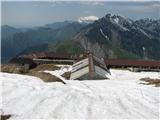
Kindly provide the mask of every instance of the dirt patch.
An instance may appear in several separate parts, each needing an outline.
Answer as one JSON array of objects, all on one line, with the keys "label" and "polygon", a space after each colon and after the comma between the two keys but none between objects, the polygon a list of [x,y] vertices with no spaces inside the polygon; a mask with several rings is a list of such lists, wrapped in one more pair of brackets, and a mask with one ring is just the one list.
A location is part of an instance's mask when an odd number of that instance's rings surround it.
[{"label": "dirt patch", "polygon": [[39,65],[35,68],[30,70],[29,73],[26,74],[29,75],[37,77],[41,79],[45,82],[61,82],[65,84],[62,80],[53,75],[52,74],[43,72],[43,71],[47,70],[52,71],[60,69],[60,67],[56,66],[53,64],[43,64]]},{"label": "dirt patch", "polygon": [[60,69],[61,68],[53,64],[42,64],[40,65],[39,65],[35,68],[31,70],[34,71],[43,71],[47,70],[51,71]]},{"label": "dirt patch", "polygon": [[27,72],[24,67],[24,66],[16,64],[1,64],[1,72],[14,73],[19,74],[23,74]]},{"label": "dirt patch", "polygon": [[1,117],[1,120],[6,120],[10,118],[12,116],[10,115],[1,115],[0,119]]},{"label": "dirt patch", "polygon": [[145,83],[139,83],[141,84],[150,85],[154,85],[156,87],[160,87],[160,79],[153,79],[148,77],[146,78],[142,78],[139,80],[147,82]]},{"label": "dirt patch", "polygon": [[[27,75],[33,76],[37,77],[41,79],[45,82],[60,82],[64,83],[63,81],[55,76],[48,73],[43,72],[45,70],[52,70],[52,71],[60,69],[60,67],[56,66],[53,64],[46,64],[38,65],[36,68],[28,70],[29,71],[25,71],[24,66],[23,66],[16,64],[2,64],[1,66],[1,70],[2,72],[13,73]],[[41,70],[42,72],[40,72]]]},{"label": "dirt patch", "polygon": [[29,70],[27,72],[24,67],[24,66],[17,64],[2,64],[1,67],[1,72],[13,73],[20,74],[24,74],[31,71],[39,71],[50,70],[51,71],[60,69],[60,67],[56,66],[53,64],[47,64],[37,65],[37,67]]},{"label": "dirt patch", "polygon": [[67,79],[68,80],[69,80],[71,73],[72,72],[66,72],[61,76]]},{"label": "dirt patch", "polygon": [[49,73],[42,72],[34,71],[31,71],[25,75],[28,75],[37,77],[41,79],[45,82],[61,82],[65,84],[64,81],[63,81],[57,77],[53,75],[52,75]]}]

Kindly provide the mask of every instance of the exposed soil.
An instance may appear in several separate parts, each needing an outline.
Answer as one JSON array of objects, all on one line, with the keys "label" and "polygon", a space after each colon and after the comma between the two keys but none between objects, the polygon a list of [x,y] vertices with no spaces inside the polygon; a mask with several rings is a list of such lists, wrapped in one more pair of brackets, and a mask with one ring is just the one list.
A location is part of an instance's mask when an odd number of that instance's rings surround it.
[{"label": "exposed soil", "polygon": [[142,78],[139,80],[144,81],[147,83],[142,83],[140,84],[150,85],[154,85],[156,87],[160,87],[160,79],[153,79],[148,77],[146,78]]},{"label": "exposed soil", "polygon": [[10,118],[12,116],[10,115],[0,115],[1,117],[0,116],[1,120],[6,120]]},{"label": "exposed soil", "polygon": [[39,65],[35,68],[30,70],[35,71],[43,71],[47,70],[51,71],[60,69],[61,68],[53,64],[42,64],[40,65]]},{"label": "exposed soil", "polygon": [[61,82],[65,84],[62,80],[53,75],[52,75],[49,73],[42,72],[36,71],[31,71],[25,75],[28,75],[37,77],[41,79],[45,82]]},{"label": "exposed soil", "polygon": [[41,79],[45,82],[60,82],[64,83],[63,81],[55,76],[48,73],[43,72],[43,71],[48,70],[57,70],[61,68],[57,66],[56,66],[53,64],[46,64],[38,65],[36,68],[32,69],[31,69],[27,71],[24,70],[24,66],[16,64],[2,64],[1,67],[1,71],[4,72],[11,73],[20,74],[33,76],[37,77]]},{"label": "exposed soil", "polygon": [[70,78],[71,72],[66,72],[61,76],[67,79],[68,80]]},{"label": "exposed soil", "polygon": [[16,64],[1,64],[1,72],[13,73],[20,74],[24,74],[26,72],[24,68],[24,66]]}]

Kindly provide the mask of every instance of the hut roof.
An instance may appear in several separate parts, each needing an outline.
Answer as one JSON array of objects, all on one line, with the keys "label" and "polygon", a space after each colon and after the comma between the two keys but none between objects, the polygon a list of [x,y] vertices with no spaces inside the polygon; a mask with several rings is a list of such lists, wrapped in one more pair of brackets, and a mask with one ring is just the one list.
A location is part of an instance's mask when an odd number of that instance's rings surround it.
[{"label": "hut roof", "polygon": [[28,58],[18,57],[16,58],[12,58],[9,62],[9,63],[18,64],[33,64],[34,63],[32,59]]},{"label": "hut roof", "polygon": [[72,68],[71,75],[70,79],[82,79],[80,80],[86,79],[90,80],[91,79],[102,79],[109,78],[105,75],[109,74],[110,74],[110,73],[105,64],[104,61],[96,57],[91,55],[90,53],[87,58],[83,58],[85,59],[79,61],[74,64],[73,64]]}]

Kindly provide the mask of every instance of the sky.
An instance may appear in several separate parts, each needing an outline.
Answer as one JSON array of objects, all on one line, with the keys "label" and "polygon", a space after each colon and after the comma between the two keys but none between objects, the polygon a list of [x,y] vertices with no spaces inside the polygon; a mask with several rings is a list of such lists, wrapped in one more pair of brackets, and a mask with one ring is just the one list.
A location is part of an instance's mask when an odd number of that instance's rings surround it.
[{"label": "sky", "polygon": [[160,17],[160,1],[152,1],[146,0],[148,1],[138,0],[122,0],[124,1],[119,0],[107,1],[109,0],[103,1],[51,1],[53,0],[47,1],[42,0],[36,1],[15,1],[9,0],[11,1],[2,1],[1,6],[2,10],[1,14],[2,18],[1,24],[4,25],[9,25],[15,27],[29,27],[42,26],[46,24],[56,22],[68,20],[72,20],[74,21],[83,16],[96,16],[100,18],[104,16],[108,13],[121,15],[135,20],[137,19],[146,18],[159,19]]}]

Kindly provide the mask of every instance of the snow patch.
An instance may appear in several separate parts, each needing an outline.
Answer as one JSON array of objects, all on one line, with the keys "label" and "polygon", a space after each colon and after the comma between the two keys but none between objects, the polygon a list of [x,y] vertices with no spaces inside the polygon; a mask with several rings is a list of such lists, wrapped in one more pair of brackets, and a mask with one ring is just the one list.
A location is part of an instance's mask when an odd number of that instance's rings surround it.
[{"label": "snow patch", "polygon": [[108,40],[109,40],[109,37],[108,36],[104,34],[103,30],[100,28],[100,31],[103,36]]},{"label": "snow patch", "polygon": [[117,18],[110,18],[110,21],[114,24],[118,26],[118,27],[124,31],[128,31],[130,30],[119,23],[119,18],[115,17]]},{"label": "snow patch", "polygon": [[42,72],[44,72],[49,73],[55,76],[64,81],[67,80],[65,78],[60,75],[62,75],[66,72],[70,72],[72,70],[72,66],[67,65],[69,66],[63,65],[59,65],[61,66],[60,70],[50,71],[46,70]]},{"label": "snow patch", "polygon": [[115,23],[119,24],[119,18],[114,18],[114,20],[113,18],[114,22],[117,22]]},{"label": "snow patch", "polygon": [[149,38],[151,37],[143,30],[139,28],[140,32],[144,33],[143,34]]},{"label": "snow patch", "polygon": [[125,31],[129,31],[129,29],[119,24],[117,24],[121,29]]},{"label": "snow patch", "polygon": [[87,23],[91,23],[99,19],[98,17],[94,16],[87,16],[85,17],[80,17],[78,20],[79,23],[84,23],[82,22]]}]

